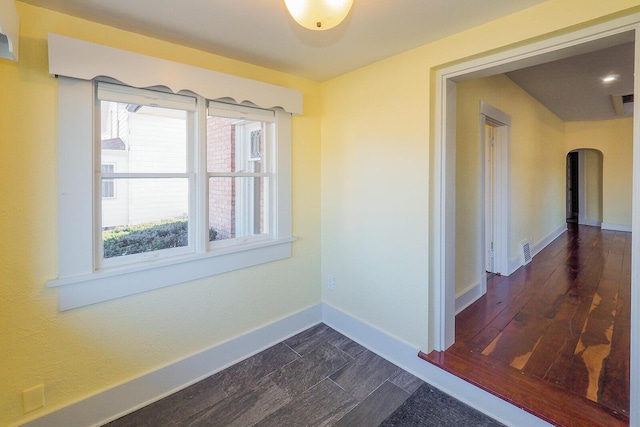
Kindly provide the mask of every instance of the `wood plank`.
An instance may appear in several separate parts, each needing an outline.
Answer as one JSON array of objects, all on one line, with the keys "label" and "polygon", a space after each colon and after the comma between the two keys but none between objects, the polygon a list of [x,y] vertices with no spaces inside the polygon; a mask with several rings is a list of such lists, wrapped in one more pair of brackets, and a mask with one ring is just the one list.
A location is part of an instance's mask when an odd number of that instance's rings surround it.
[{"label": "wood plank", "polygon": [[481,331],[487,323],[491,321],[505,309],[507,305],[506,303],[514,298],[523,290],[523,283],[519,284],[514,283],[505,276],[493,276],[487,283],[488,292],[482,297],[456,317],[456,341],[465,341],[470,339]]},{"label": "wood plank", "polygon": [[546,381],[540,381],[517,370],[495,363],[490,362],[481,356],[461,357],[454,352],[442,352],[420,353],[419,357],[497,396],[546,421],[559,426],[601,426],[605,427],[627,426],[629,421],[624,417]]},{"label": "wood plank", "polygon": [[530,264],[517,270],[510,277],[496,276],[487,281],[487,294],[456,317],[456,343],[444,354],[458,357],[470,365],[460,370],[472,369],[479,363],[488,363],[510,369],[519,368],[528,378],[559,387],[588,403],[586,396],[603,405],[616,419],[628,420],[629,398],[629,365],[631,234],[602,230],[596,227],[572,226],[569,230],[536,255]]},{"label": "wood plank", "polygon": [[513,319],[501,333],[480,353],[492,359],[521,370],[525,365],[541,340],[550,323],[549,319],[520,312]]},{"label": "wood plank", "polygon": [[606,259],[602,274],[602,277],[616,281],[621,279],[622,273],[623,255],[610,252],[607,256]]},{"label": "wood plank", "polygon": [[599,254],[594,254],[587,265],[583,266],[577,277],[573,287],[569,291],[569,293],[574,293],[583,296],[593,296],[599,284],[604,266],[605,262],[605,258]]},{"label": "wood plank", "polygon": [[[580,297],[574,313],[564,322],[562,317],[557,317],[558,324],[552,331],[548,339],[550,343],[548,348],[541,347],[538,353],[542,353],[545,349],[552,350],[553,342],[562,342],[561,348],[558,348],[553,354],[554,358],[553,362],[546,370],[542,378],[546,380],[562,386],[566,386],[567,378],[570,372],[574,357],[575,348],[579,339],[591,307],[592,301],[591,297]],[[565,336],[554,336],[552,332],[565,332]],[[532,365],[530,370],[535,373],[536,366]],[[541,354],[535,354],[536,358],[543,357]]]},{"label": "wood plank", "polygon": [[630,279],[625,279],[620,285],[618,295],[618,304],[616,308],[616,316],[611,347],[611,351],[603,369],[602,390],[600,398],[601,403],[622,413],[628,416],[630,401],[629,403],[630,387],[629,383],[630,373],[630,356],[629,352],[630,344]]},{"label": "wood plank", "polygon": [[521,287],[522,291],[517,293],[507,301],[501,303],[504,307],[482,330],[471,338],[466,340],[467,345],[471,346],[480,352],[496,338],[530,300],[538,292],[539,284],[545,281],[553,272],[554,268],[544,263],[535,263],[527,266],[514,273],[514,277],[508,279],[508,283]]},{"label": "wood plank", "polygon": [[611,351],[613,328],[615,321],[618,293],[618,283],[606,279],[602,279],[595,295],[586,321],[579,340],[574,352],[574,358],[566,384],[567,388],[594,401],[598,402],[601,391],[601,380],[603,372],[604,362]]},{"label": "wood plank", "polygon": [[567,247],[570,245],[574,238],[572,235],[570,229],[569,231],[562,234],[548,245],[540,252],[536,256],[536,260],[541,261],[551,261],[555,263],[559,257],[564,257],[566,253]]},{"label": "wood plank", "polygon": [[622,233],[616,232],[616,233],[613,238],[613,240],[611,244],[610,253],[617,254],[623,254],[624,252],[626,242],[626,238],[625,237]]},{"label": "wood plank", "polygon": [[567,370],[558,367],[570,364],[571,360],[588,312],[591,305],[590,299],[586,300],[578,296],[565,296],[556,316],[552,321],[524,368],[525,372],[536,377],[558,383],[562,382]]}]

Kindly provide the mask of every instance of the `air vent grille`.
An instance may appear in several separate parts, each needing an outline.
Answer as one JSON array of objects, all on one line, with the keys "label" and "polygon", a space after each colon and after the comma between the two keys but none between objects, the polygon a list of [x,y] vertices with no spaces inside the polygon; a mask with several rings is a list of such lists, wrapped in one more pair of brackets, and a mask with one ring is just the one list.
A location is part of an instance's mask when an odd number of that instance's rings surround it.
[{"label": "air vent grille", "polygon": [[521,251],[522,265],[525,265],[531,262],[532,257],[531,250],[531,244],[529,240],[525,240],[520,244],[521,246]]},{"label": "air vent grille", "polygon": [[611,95],[612,104],[616,115],[622,117],[628,117],[633,115],[634,101],[634,94],[627,94],[625,95]]}]

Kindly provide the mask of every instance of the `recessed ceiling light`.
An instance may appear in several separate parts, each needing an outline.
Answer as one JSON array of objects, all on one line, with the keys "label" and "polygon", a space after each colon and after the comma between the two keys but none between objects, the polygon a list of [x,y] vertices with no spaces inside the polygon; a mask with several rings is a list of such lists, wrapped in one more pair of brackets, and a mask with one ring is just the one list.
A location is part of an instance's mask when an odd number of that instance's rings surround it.
[{"label": "recessed ceiling light", "polygon": [[602,80],[605,84],[606,83],[612,82],[616,80],[617,80],[618,76],[616,75],[609,75],[602,78]]}]

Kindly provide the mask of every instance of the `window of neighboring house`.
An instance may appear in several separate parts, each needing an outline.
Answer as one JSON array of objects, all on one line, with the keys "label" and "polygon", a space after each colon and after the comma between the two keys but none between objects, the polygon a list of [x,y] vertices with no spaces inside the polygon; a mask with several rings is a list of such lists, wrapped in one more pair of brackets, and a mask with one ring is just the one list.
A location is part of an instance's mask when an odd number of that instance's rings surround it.
[{"label": "window of neighboring house", "polygon": [[[115,183],[113,178],[102,178],[102,199],[111,199],[115,198]],[[115,164],[111,163],[101,163],[101,173],[105,176],[109,176],[109,174],[113,174],[115,171]]]}]

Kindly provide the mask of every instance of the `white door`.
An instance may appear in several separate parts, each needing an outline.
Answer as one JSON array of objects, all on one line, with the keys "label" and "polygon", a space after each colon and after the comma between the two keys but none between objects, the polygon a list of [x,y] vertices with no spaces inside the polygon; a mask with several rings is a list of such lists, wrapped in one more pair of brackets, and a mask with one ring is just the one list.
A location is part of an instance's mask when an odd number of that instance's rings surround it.
[{"label": "white door", "polygon": [[495,187],[494,183],[495,179],[495,161],[494,157],[495,137],[494,127],[489,124],[485,124],[485,169],[485,175],[484,179],[485,191],[485,250],[485,270],[489,273],[495,273],[495,253],[494,249],[495,239]]}]

